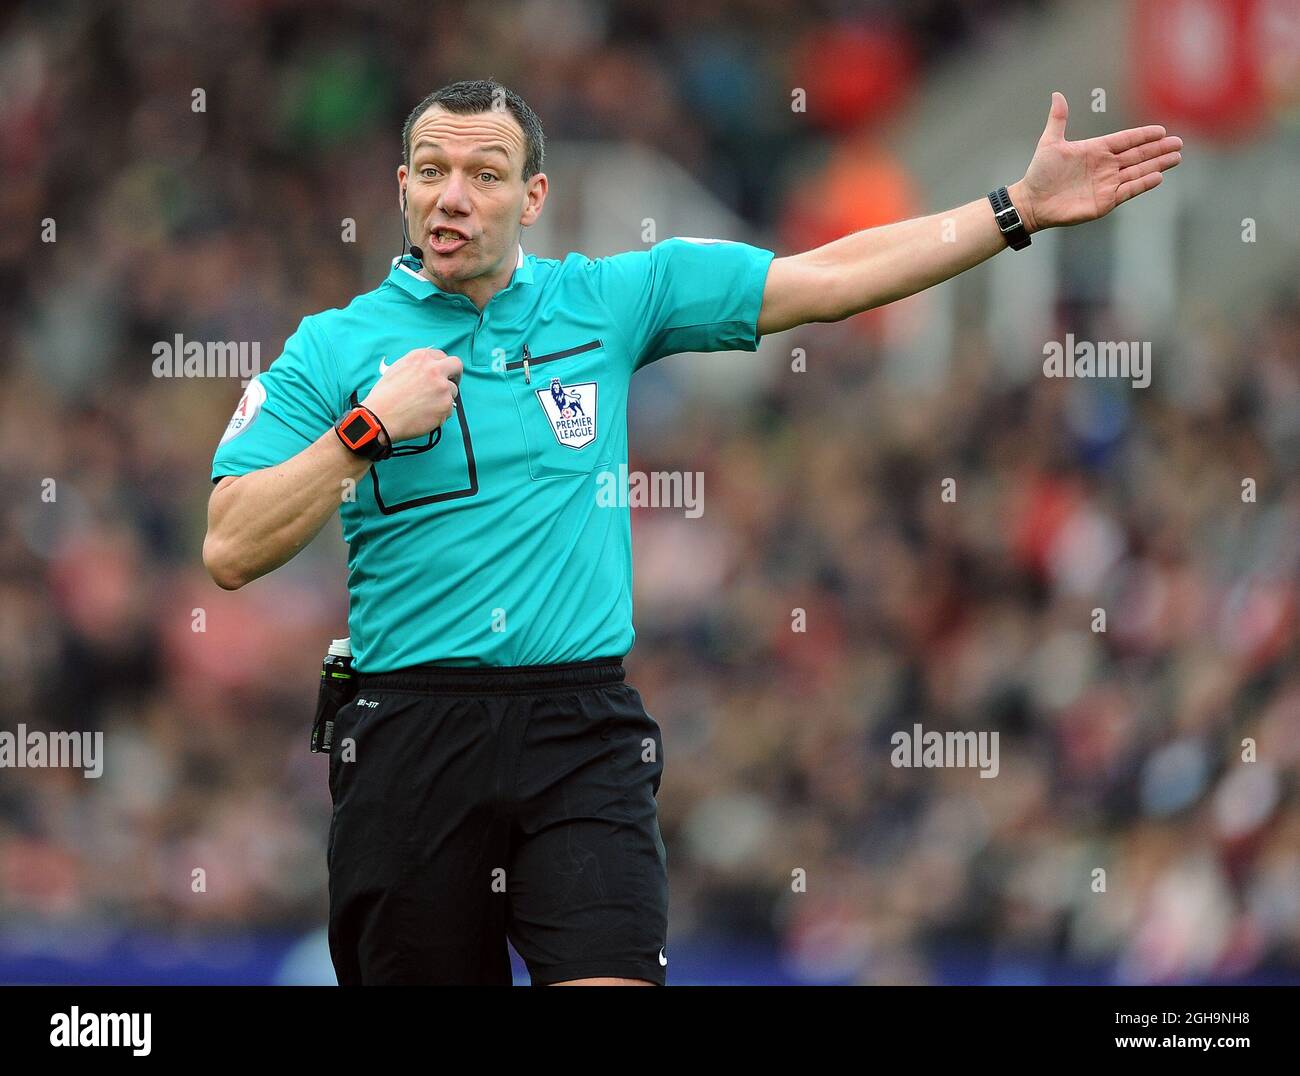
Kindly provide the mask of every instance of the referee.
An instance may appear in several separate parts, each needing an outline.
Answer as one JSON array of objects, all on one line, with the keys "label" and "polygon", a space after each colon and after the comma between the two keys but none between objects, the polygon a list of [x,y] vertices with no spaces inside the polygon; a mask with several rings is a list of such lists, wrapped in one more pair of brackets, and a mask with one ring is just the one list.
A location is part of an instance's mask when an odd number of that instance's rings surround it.
[{"label": "referee", "polygon": [[626,402],[632,373],[667,354],[756,349],[761,336],[808,322],[836,321],[944,281],[1007,247],[1025,248],[1034,230],[1092,220],[1156,184],[1180,159],[1181,140],[1152,125],[1083,141],[1065,141],[1066,98],[1054,93],[1047,125],[1023,179],[950,211],[857,233],[789,258],[741,242],[677,238],[607,258],[539,258],[523,251],[520,234],[540,217],[548,192],[541,123],[523,99],[493,81],[462,81],[419,102],[404,126],[396,196],[412,252],[395,259],[385,281],[343,307],[305,317],[272,367],[250,382],[214,455],[204,563],[217,584],[232,591],[288,562],[338,510],[348,545],[349,627],[358,685],[355,699],[338,710],[330,759],[329,947],[340,984],[510,984],[507,937],[526,962],[533,984],[665,984],[668,942],[666,857],[655,805],[664,765],[660,730],[620,665],[633,642],[629,510],[598,505],[598,475],[627,463]]}]

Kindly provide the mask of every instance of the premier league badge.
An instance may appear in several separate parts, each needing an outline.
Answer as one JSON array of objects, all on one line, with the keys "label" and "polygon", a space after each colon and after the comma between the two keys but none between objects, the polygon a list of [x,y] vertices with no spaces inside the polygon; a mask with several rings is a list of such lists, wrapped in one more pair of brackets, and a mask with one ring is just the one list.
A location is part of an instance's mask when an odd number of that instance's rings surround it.
[{"label": "premier league badge", "polygon": [[560,444],[579,450],[596,438],[597,392],[597,382],[564,385],[557,376],[551,379],[549,388],[535,390],[539,402]]}]

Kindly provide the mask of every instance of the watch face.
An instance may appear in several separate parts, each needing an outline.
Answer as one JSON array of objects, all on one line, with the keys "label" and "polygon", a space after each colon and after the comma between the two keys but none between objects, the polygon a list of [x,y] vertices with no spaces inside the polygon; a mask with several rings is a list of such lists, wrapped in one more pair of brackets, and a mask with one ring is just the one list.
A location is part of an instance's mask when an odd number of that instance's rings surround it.
[{"label": "watch face", "polygon": [[374,428],[362,412],[355,412],[351,418],[342,426],[341,432],[350,445],[357,446],[370,434],[374,432]]}]

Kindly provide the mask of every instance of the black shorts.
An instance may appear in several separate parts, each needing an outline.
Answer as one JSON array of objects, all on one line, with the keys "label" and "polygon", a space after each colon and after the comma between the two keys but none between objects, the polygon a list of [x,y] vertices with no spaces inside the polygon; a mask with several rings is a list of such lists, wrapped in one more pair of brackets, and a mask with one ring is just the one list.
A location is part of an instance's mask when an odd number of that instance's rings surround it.
[{"label": "black shorts", "polygon": [[333,809],[328,848],[330,953],[340,984],[512,984],[507,937],[527,964],[533,985],[597,976],[627,977],[665,984],[668,897],[666,855],[658,824],[656,799],[663,768],[661,733],[636,690],[626,684],[620,658],[562,664],[484,669],[424,667],[359,677],[356,697],[337,713],[328,773]]}]

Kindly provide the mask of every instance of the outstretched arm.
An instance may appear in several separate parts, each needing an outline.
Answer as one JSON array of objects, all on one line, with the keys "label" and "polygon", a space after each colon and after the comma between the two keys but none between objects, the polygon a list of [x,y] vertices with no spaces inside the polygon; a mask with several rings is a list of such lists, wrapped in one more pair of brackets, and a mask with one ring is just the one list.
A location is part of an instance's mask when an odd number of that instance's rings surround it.
[{"label": "outstretched arm", "polygon": [[[775,333],[808,322],[836,321],[926,289],[984,261],[1006,247],[987,198],[980,198],[953,210],[857,232],[806,252],[772,260],[757,325],[759,334]],[[1158,125],[1139,127],[1080,141],[1066,141],[1067,100],[1061,93],[1054,91],[1047,123],[1024,177],[1007,189],[1028,233],[1098,219],[1126,200],[1160,185],[1163,172],[1180,163],[1182,140]]]}]

